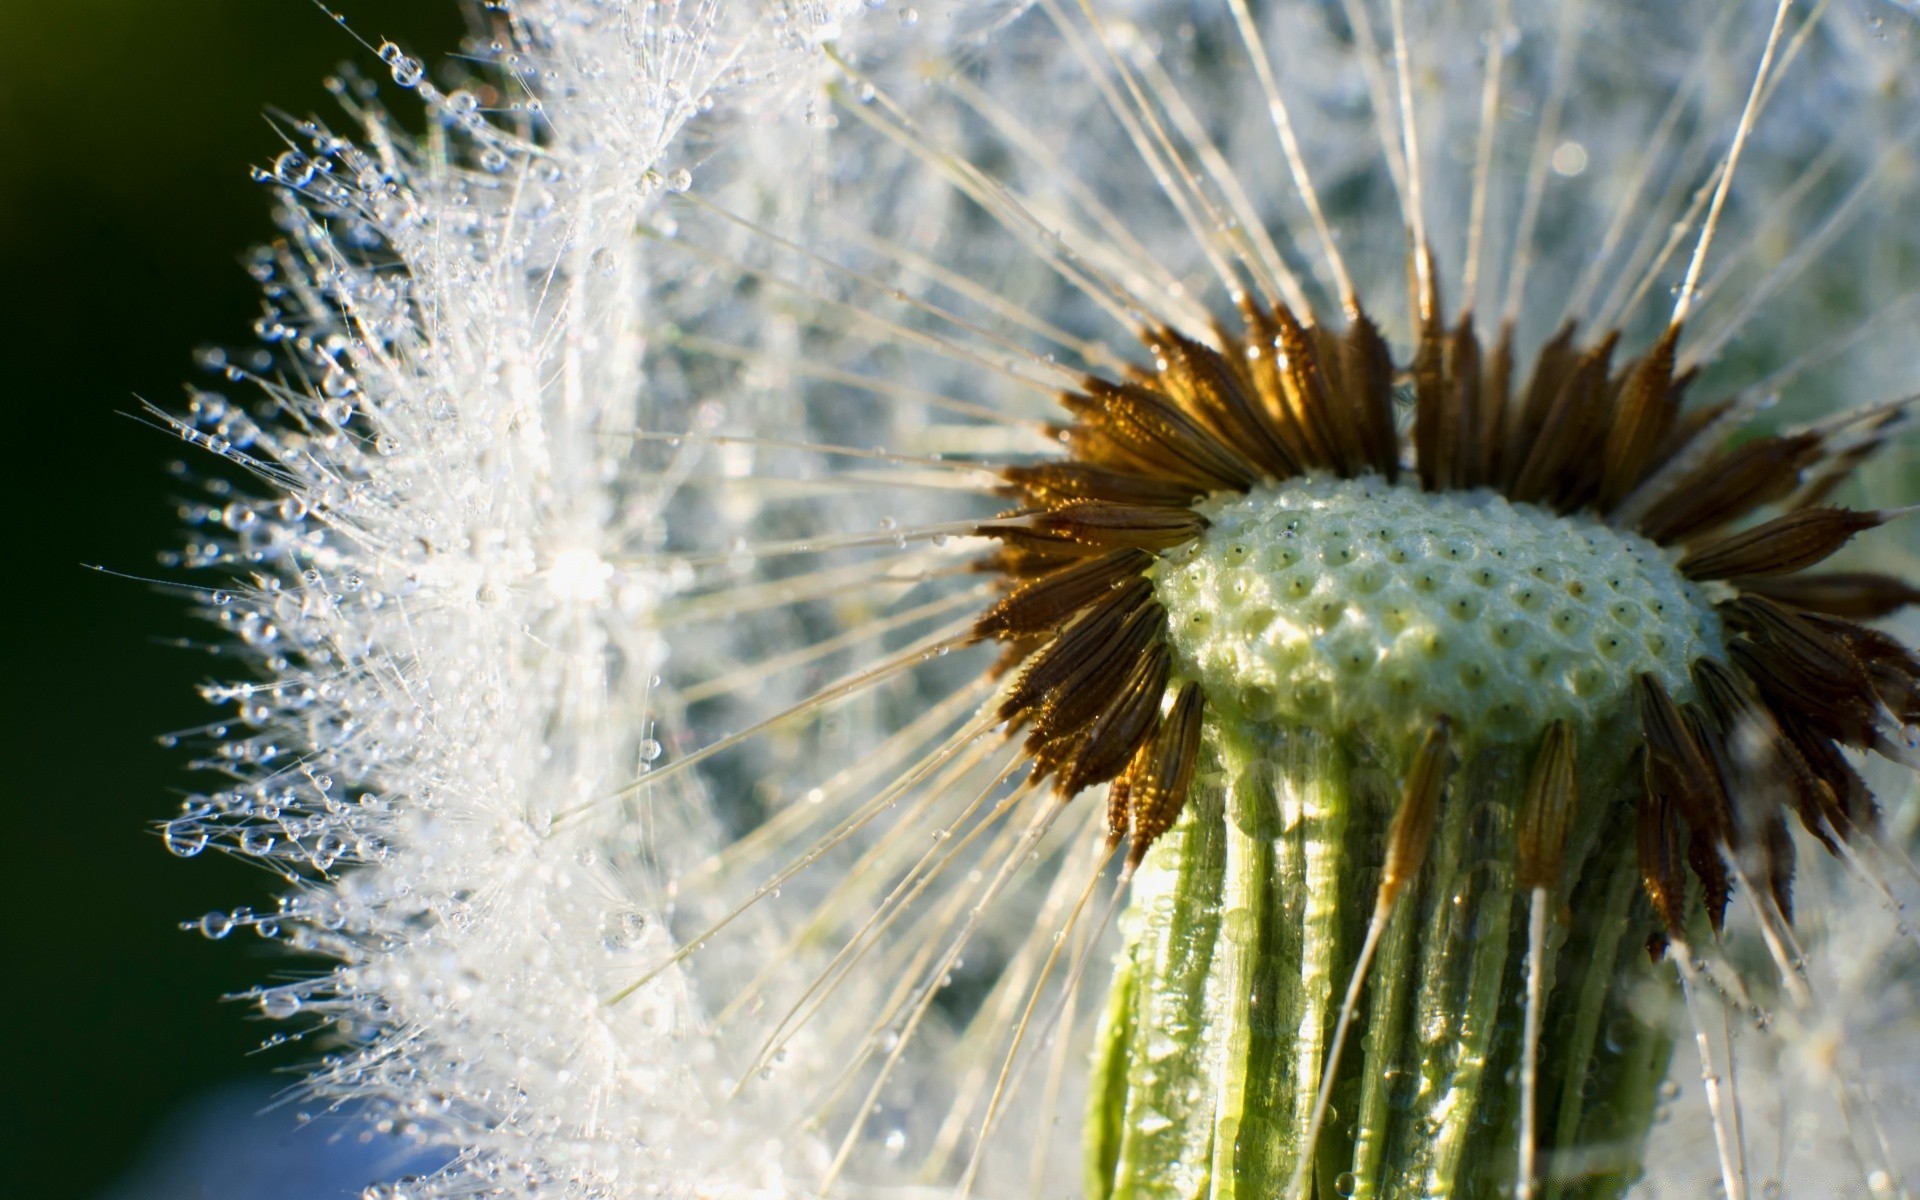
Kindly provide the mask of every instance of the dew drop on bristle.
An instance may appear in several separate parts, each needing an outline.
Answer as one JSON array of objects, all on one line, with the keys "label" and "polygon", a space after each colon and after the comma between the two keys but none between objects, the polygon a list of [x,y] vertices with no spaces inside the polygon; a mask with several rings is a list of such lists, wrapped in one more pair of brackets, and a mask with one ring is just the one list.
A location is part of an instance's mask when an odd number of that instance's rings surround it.
[{"label": "dew drop on bristle", "polygon": [[164,840],[169,851],[178,857],[193,857],[202,852],[208,844],[209,836],[204,826],[197,820],[183,818],[169,822],[164,831]]}]

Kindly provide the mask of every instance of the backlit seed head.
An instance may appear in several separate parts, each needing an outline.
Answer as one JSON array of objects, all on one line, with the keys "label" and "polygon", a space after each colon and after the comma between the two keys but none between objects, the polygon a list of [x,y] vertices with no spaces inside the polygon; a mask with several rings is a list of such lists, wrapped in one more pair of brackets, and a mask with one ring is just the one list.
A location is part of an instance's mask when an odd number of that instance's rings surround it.
[{"label": "backlit seed head", "polygon": [[1455,717],[1465,738],[1531,742],[1554,720],[1590,724],[1622,708],[1635,677],[1649,673],[1675,696],[1690,697],[1689,668],[1698,657],[1721,657],[1721,624],[1707,588],[1680,575],[1668,550],[1586,515],[1561,515],[1487,491],[1429,492],[1367,476],[1344,480],[1316,474],[1215,498],[1200,508],[1211,524],[1204,536],[1167,556],[1152,572],[1179,670],[1199,680],[1210,701],[1230,717],[1362,732],[1396,741],[1417,736],[1441,712]]}]

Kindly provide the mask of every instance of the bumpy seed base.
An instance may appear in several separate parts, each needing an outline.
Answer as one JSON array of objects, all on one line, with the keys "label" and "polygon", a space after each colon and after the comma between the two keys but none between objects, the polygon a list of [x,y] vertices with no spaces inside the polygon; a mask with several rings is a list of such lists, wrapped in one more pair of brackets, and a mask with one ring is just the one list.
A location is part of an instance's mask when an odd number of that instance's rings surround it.
[{"label": "bumpy seed base", "polygon": [[1154,567],[1155,592],[1167,610],[1177,669],[1196,679],[1225,716],[1366,733],[1388,739],[1416,736],[1439,714],[1450,716],[1465,737],[1498,741],[1530,738],[1553,720],[1596,721],[1617,711],[1638,674],[1650,672],[1677,698],[1691,693],[1688,665],[1700,656],[1721,656],[1720,626],[1707,590],[1680,577],[1668,555],[1650,542],[1584,516],[1562,516],[1485,491],[1432,493],[1367,477],[1349,480],[1310,476],[1205,503],[1210,530]]}]

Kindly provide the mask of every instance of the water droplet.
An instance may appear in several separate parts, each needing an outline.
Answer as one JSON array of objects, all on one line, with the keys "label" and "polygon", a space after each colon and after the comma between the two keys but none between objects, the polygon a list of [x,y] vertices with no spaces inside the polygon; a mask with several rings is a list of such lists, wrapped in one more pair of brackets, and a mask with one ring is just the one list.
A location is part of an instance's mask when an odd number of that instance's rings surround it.
[{"label": "water droplet", "polygon": [[277,157],[273,166],[273,175],[280,182],[291,187],[301,187],[311,181],[315,172],[313,161],[304,154],[294,150],[287,150]]},{"label": "water droplet", "polygon": [[405,88],[412,88],[419,84],[424,74],[424,65],[420,60],[404,54],[393,43],[384,43],[380,51],[380,57],[389,63],[392,77],[395,83]]},{"label": "water droplet", "polygon": [[656,761],[664,751],[660,742],[652,738],[647,738],[640,741],[637,751],[641,761],[650,763]]},{"label": "water droplet", "polygon": [[636,945],[645,932],[646,922],[644,914],[633,910],[622,910],[607,914],[602,921],[602,942],[606,949],[613,951],[627,950]]},{"label": "water droplet", "polygon": [[287,1019],[295,1015],[300,1009],[302,1002],[298,995],[285,989],[274,989],[261,993],[259,1002],[262,1013],[269,1018],[279,1020]]},{"label": "water droplet", "polygon": [[198,928],[202,935],[211,940],[218,940],[227,936],[233,928],[233,923],[230,917],[225,913],[214,911],[206,914],[198,921]]},{"label": "water droplet", "polygon": [[1552,153],[1549,163],[1556,174],[1568,178],[1577,177],[1586,171],[1589,161],[1588,152],[1583,144],[1574,140],[1565,140]]},{"label": "water droplet", "polygon": [[325,396],[333,398],[345,397],[357,390],[357,384],[352,375],[336,365],[328,368],[321,379],[321,390]]},{"label": "water droplet", "polygon": [[691,172],[685,168],[681,168],[674,171],[667,176],[666,183],[668,190],[678,193],[683,193],[690,189],[692,182]]},{"label": "water droplet", "polygon": [[165,828],[164,839],[169,851],[179,857],[192,857],[202,852],[208,843],[208,835],[204,828],[197,820],[182,818],[169,822]]},{"label": "water droplet", "polygon": [[324,834],[318,839],[310,856],[314,867],[322,872],[330,869],[344,848],[344,841],[337,833],[329,832]]}]

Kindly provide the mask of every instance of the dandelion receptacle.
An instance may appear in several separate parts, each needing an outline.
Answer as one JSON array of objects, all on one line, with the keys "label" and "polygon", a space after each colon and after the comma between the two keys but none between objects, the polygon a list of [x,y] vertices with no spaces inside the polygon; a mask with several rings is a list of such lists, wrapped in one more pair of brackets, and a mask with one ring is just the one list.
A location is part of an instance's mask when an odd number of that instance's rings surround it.
[{"label": "dandelion receptacle", "polygon": [[251,855],[293,881],[273,930],[339,968],[259,990],[261,1010],[333,1038],[310,1088],[459,1152],[408,1195],[1072,1196],[1101,1200],[1554,1200],[1827,1194],[1890,1200],[1910,1185],[1914,1089],[1911,770],[1920,681],[1912,640],[1911,324],[1920,295],[1918,25],[1877,0],[1730,3],[1084,2],[726,6],[522,0],[491,6],[474,79],[443,93],[417,59],[382,57],[434,118],[424,141],[402,132],[354,80],[339,89],[369,148],[303,125],[271,172],[287,237],[253,263],[270,291],[270,354],[224,360],[271,402],[259,411],[198,394],[182,433],[258,474],[265,496],[204,505],[194,565],[248,564],[210,607],[265,678],[216,690],[240,712],[207,760],[237,779],[169,824],[170,845]]}]

